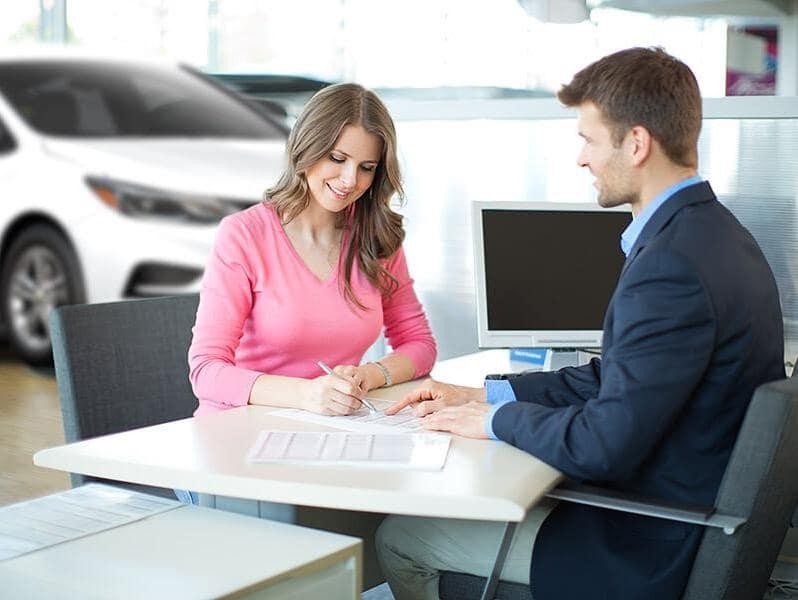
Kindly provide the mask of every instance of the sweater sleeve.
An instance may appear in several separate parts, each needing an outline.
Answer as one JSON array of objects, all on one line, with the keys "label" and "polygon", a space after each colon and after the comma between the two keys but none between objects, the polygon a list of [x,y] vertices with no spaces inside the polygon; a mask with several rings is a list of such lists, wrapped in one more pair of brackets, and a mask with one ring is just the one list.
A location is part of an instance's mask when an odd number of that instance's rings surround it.
[{"label": "sweater sleeve", "polygon": [[408,357],[415,367],[415,377],[423,376],[429,373],[434,365],[437,354],[437,347],[423,309],[415,293],[403,249],[401,248],[386,262],[385,267],[397,280],[398,286],[391,294],[383,297],[384,328],[387,340],[393,350]]},{"label": "sweater sleeve", "polygon": [[210,258],[204,273],[198,310],[188,357],[189,361],[189,376],[193,391],[201,403],[195,414],[246,405],[254,381],[261,373],[235,366],[235,353],[241,339],[244,325],[252,308],[253,271],[247,249],[250,235],[244,222],[233,215],[222,220]]}]

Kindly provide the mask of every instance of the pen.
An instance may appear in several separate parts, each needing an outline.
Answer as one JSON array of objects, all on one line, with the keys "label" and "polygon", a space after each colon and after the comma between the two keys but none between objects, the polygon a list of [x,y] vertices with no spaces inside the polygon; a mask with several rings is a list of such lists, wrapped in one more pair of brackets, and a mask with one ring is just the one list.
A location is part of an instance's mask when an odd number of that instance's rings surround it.
[{"label": "pen", "polygon": [[[331,369],[327,364],[322,361],[317,361],[317,365],[327,374],[332,375],[339,377],[341,377]],[[368,408],[370,412],[379,412],[377,408],[372,404],[372,402],[365,398],[360,398],[360,402]]]}]

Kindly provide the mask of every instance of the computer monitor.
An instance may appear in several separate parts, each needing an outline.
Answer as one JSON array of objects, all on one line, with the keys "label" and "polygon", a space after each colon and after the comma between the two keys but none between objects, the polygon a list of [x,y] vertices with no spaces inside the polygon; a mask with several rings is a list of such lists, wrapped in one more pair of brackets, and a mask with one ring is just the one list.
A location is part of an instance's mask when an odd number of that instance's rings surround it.
[{"label": "computer monitor", "polygon": [[606,209],[593,204],[500,201],[496,202],[474,202],[472,216],[476,272],[479,346],[484,348],[507,347],[600,348],[604,315],[625,259],[620,246],[620,235],[632,220],[628,208]]}]

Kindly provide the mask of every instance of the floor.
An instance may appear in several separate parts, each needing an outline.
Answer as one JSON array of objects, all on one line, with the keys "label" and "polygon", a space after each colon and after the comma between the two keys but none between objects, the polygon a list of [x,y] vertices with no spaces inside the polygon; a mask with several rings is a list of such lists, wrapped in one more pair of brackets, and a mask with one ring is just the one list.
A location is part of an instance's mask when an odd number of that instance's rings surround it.
[{"label": "floor", "polygon": [[55,378],[51,370],[33,370],[12,358],[5,344],[0,346],[0,506],[70,488],[69,478],[66,473],[37,467],[32,464],[32,455],[40,449],[65,443]]}]

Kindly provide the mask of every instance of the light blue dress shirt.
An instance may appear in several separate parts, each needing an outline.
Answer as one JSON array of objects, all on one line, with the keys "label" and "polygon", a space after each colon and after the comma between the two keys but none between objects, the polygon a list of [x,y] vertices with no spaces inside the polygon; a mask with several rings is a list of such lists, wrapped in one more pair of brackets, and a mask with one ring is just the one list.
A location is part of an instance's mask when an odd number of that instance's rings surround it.
[{"label": "light blue dress shirt", "polygon": [[[641,213],[637,215],[622,233],[620,243],[623,252],[626,257],[633,247],[643,229],[654,213],[671,197],[679,191],[689,186],[694,185],[703,181],[700,176],[694,176],[683,180],[667,188],[653,199]],[[485,430],[492,439],[498,439],[492,427],[493,416],[500,407],[508,402],[517,401],[511,386],[507,380],[485,380],[486,401],[493,406],[485,418]]]},{"label": "light blue dress shirt", "polygon": [[703,181],[700,176],[694,176],[683,180],[669,187],[658,195],[634,218],[621,235],[621,249],[627,257],[638,238],[643,229],[655,212],[671,197],[679,191],[689,186],[697,184]]}]

